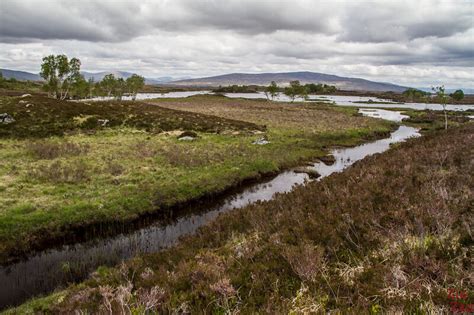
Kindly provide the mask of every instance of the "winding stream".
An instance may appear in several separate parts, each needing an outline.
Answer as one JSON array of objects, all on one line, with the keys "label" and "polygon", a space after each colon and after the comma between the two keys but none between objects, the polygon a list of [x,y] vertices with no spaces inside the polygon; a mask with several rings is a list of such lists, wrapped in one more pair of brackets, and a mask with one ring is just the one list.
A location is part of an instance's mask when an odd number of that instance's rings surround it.
[{"label": "winding stream", "polygon": [[[201,226],[211,221],[221,213],[245,206],[259,200],[270,200],[277,193],[290,192],[295,185],[304,184],[310,180],[308,175],[289,170],[281,173],[275,177],[263,183],[255,184],[229,196],[213,202],[179,212],[186,214],[165,223],[161,221],[151,223],[142,228],[129,233],[120,234],[112,237],[102,238],[42,251],[34,254],[25,260],[0,268],[0,309],[10,306],[17,305],[34,296],[50,292],[71,282],[79,281],[85,278],[100,265],[112,266],[139,254],[156,252],[171,246],[176,243],[179,237],[193,233]],[[420,136],[417,129],[402,125],[387,138],[364,144],[352,148],[336,149],[331,152],[335,159],[335,164],[327,165],[321,162],[314,163],[312,167],[322,176],[318,180],[335,172],[340,172],[355,162],[369,155],[386,151],[391,144],[403,141],[411,137]],[[397,121],[401,121],[404,116],[397,112],[381,110],[364,110],[359,111],[364,115]]]}]

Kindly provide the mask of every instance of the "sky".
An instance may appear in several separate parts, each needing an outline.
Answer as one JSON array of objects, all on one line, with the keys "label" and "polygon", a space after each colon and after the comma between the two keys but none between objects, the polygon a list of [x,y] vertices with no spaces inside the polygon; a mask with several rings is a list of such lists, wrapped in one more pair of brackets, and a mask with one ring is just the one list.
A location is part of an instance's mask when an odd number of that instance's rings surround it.
[{"label": "sky", "polygon": [[51,54],[65,54],[71,57],[78,57],[82,62],[82,69],[88,71],[130,71],[152,78],[164,76],[181,77],[198,77],[237,72],[253,73],[268,72],[311,71],[389,82],[410,86],[421,87],[443,84],[449,88],[474,88],[474,0],[346,1],[284,0],[164,0],[116,1],[6,0],[0,0],[0,68],[20,70],[38,73],[42,57]]}]

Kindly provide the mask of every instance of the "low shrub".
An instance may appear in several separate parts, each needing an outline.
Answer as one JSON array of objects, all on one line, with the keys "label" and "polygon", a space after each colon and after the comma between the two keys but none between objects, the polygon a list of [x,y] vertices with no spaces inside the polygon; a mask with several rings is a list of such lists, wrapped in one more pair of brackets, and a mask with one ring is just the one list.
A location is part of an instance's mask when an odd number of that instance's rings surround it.
[{"label": "low shrub", "polygon": [[87,181],[90,177],[88,169],[88,165],[82,160],[79,160],[66,163],[60,161],[56,161],[49,165],[39,168],[30,171],[30,175],[34,178],[42,181],[54,183],[63,183],[74,184],[81,183]]},{"label": "low shrub", "polygon": [[31,142],[27,143],[27,149],[35,158],[40,159],[55,159],[60,157],[71,156],[76,156],[87,153],[89,146],[75,143],[68,142],[64,142],[58,143],[45,140],[41,141]]}]

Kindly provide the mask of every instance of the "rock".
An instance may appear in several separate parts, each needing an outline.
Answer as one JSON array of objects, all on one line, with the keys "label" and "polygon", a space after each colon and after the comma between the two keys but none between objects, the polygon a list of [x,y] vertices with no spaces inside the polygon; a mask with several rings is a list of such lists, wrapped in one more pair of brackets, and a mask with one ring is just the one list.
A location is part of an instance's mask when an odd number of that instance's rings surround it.
[{"label": "rock", "polygon": [[105,127],[109,122],[109,120],[107,119],[98,119],[98,123],[103,127]]},{"label": "rock", "polygon": [[177,138],[179,139],[185,137],[197,138],[198,136],[196,132],[192,131],[185,131],[181,133],[180,133]]},{"label": "rock", "polygon": [[20,100],[19,103],[20,104],[24,104],[28,102],[24,100]]},{"label": "rock", "polygon": [[182,137],[178,138],[179,141],[192,141],[196,139],[193,137],[187,136]]},{"label": "rock", "polygon": [[1,115],[0,113],[0,124],[7,124],[15,122],[15,119],[13,117],[6,113],[2,113]]},{"label": "rock", "polygon": [[30,103],[29,103],[27,104],[26,105],[27,109],[28,108],[34,105]]},{"label": "rock", "polygon": [[263,138],[260,138],[252,142],[252,144],[259,145],[265,145],[270,143],[266,137],[261,137]]},{"label": "rock", "polygon": [[328,156],[320,157],[319,160],[321,161],[325,164],[329,166],[334,164],[335,162],[335,157],[332,155],[326,155]]},{"label": "rock", "polygon": [[21,97],[21,98],[30,97],[33,95],[29,94],[23,94]]},{"label": "rock", "polygon": [[296,173],[304,173],[308,174],[308,175],[311,179],[315,179],[320,177],[321,176],[314,168],[304,167],[298,167],[292,170]]}]

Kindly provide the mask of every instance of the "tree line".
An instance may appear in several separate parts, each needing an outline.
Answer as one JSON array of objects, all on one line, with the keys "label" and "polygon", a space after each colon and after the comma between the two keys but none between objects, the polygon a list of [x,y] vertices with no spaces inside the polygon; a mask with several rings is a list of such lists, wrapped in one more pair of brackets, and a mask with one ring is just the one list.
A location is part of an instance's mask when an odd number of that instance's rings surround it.
[{"label": "tree line", "polygon": [[289,86],[282,88],[278,87],[275,81],[272,81],[269,86],[265,88],[264,92],[267,98],[272,100],[281,92],[290,98],[293,103],[297,97],[307,100],[309,94],[330,94],[336,92],[337,88],[333,86],[325,84],[318,84],[312,83],[301,85],[300,81],[297,80],[289,82]]},{"label": "tree line", "polygon": [[[433,87],[432,89],[436,98],[438,102],[442,103],[443,102],[448,102],[450,98],[455,101],[461,101],[464,97],[464,92],[460,89],[457,90],[450,94],[449,95],[445,93],[444,86],[439,87]],[[409,88],[402,93],[406,101],[413,102],[427,102],[431,98],[433,94],[428,92],[412,88]],[[443,93],[441,98],[439,88],[442,88]]]},{"label": "tree line", "polygon": [[43,85],[43,89],[49,94],[47,95],[61,100],[70,99],[78,99],[91,98],[97,96],[104,96],[113,97],[120,101],[124,95],[130,95],[135,101],[138,91],[144,87],[145,81],[144,77],[134,74],[126,79],[116,77],[112,74],[107,74],[100,82],[96,82],[91,78],[87,81],[80,72],[81,63],[78,58],[73,58],[69,59],[66,55],[50,55],[43,58],[41,67],[40,76],[47,82]]}]

